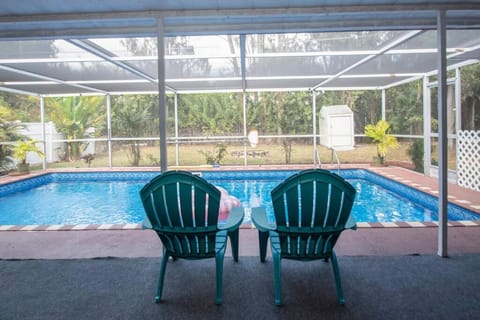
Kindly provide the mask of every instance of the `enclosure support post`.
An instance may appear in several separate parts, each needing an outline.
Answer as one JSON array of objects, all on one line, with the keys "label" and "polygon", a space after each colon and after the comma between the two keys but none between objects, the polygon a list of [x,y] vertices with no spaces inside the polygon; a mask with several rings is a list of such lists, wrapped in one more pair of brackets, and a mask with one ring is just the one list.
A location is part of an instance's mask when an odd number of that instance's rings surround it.
[{"label": "enclosure support post", "polygon": [[382,120],[386,120],[386,90],[384,89],[382,89],[381,94],[382,103],[381,110],[382,116],[381,114]]},{"label": "enclosure support post", "polygon": [[248,136],[247,119],[247,106],[246,85],[247,87],[246,80],[246,34],[240,34],[240,56],[241,68],[240,73],[241,71],[242,85],[242,99],[243,121],[244,141],[243,146],[244,166],[248,166],[248,156],[247,147],[248,139],[247,134]]},{"label": "enclosure support post", "polygon": [[437,254],[442,257],[448,257],[447,234],[448,229],[447,227],[448,219],[447,221],[448,177],[447,137],[447,80],[446,57],[446,15],[444,9],[437,12],[437,56],[438,80],[438,105],[439,137],[438,141],[439,149],[439,173],[438,180],[439,192],[438,215],[438,221],[439,225],[438,232],[438,250]]},{"label": "enclosure support post", "polygon": [[178,95],[176,92],[174,95],[174,108],[175,128],[175,160],[176,166],[179,166],[179,152],[178,133]]},{"label": "enclosure support post", "polygon": [[107,135],[108,155],[108,164],[109,168],[112,168],[113,164],[112,163],[112,140],[111,119],[111,97],[109,93],[106,97],[107,127]]},{"label": "enclosure support post", "polygon": [[461,121],[462,109],[461,96],[462,92],[461,75],[461,71],[458,67],[454,70],[456,71],[455,80],[455,106],[456,110],[455,117],[456,117],[455,122],[455,135],[456,137],[458,131],[462,130],[462,119]]},{"label": "enclosure support post", "polygon": [[313,135],[313,164],[315,167],[318,166],[319,161],[318,157],[319,157],[317,145],[317,124],[316,117],[317,119],[316,112],[316,98],[317,94],[315,90],[312,90],[312,115]]},{"label": "enclosure support post", "polygon": [[431,157],[431,93],[427,76],[423,76],[423,80],[423,131],[424,139],[423,143],[424,149],[424,174],[430,177]]},{"label": "enclosure support post", "polygon": [[160,16],[157,20],[157,49],[158,57],[157,55],[158,73],[158,88],[159,110],[158,116],[159,118],[159,127],[160,149],[160,168],[162,172],[166,171],[168,166],[167,151],[167,110],[165,88],[165,82],[164,45],[164,29],[163,20]]},{"label": "enclosure support post", "polygon": [[45,127],[45,112],[44,97],[40,95],[40,107],[41,127],[42,129],[41,134],[43,145],[43,150],[44,156],[42,160],[42,169],[46,171],[47,165],[47,145]]},{"label": "enclosure support post", "polygon": [[243,151],[244,157],[244,166],[246,166],[248,165],[248,161],[247,142],[248,138],[247,137],[247,120],[246,101],[246,94],[245,90],[243,90],[242,95],[242,106],[243,112],[244,132],[244,153]]}]

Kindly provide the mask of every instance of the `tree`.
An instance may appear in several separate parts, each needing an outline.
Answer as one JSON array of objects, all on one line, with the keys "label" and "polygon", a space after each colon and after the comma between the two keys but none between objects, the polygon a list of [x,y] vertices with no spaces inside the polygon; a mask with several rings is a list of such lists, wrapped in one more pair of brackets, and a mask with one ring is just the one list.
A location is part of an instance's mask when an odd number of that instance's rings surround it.
[{"label": "tree", "polygon": [[252,128],[260,129],[264,134],[287,134],[308,133],[312,131],[312,123],[311,119],[312,115],[311,100],[311,95],[307,92],[260,92],[256,93],[250,93],[248,101],[247,127]]},{"label": "tree", "polygon": [[215,94],[197,94],[181,95],[179,98],[178,108],[179,108],[178,118],[179,130],[181,135],[193,136],[200,135],[230,135],[242,132],[243,124],[242,102],[240,94],[234,93],[217,93]]},{"label": "tree", "polygon": [[381,117],[381,92],[377,90],[358,92],[358,95],[351,107],[354,114],[354,126],[356,133],[363,133],[362,130],[367,124],[372,123],[376,123]]},{"label": "tree", "polygon": [[51,120],[55,125],[58,132],[63,133],[68,141],[66,142],[67,146],[65,155],[65,159],[72,161],[80,160],[81,153],[89,143],[78,141],[70,141],[72,140],[90,138],[95,134],[90,131],[93,127],[96,133],[101,132],[105,125],[105,113],[103,110],[104,102],[104,98],[99,96],[91,96],[87,97],[76,96],[72,97],[65,97],[52,99],[47,101],[47,108],[49,111]]},{"label": "tree", "polygon": [[22,128],[22,126],[20,122],[16,120],[16,115],[11,108],[7,107],[4,101],[0,98],[0,168],[4,169],[7,168],[13,164],[13,160],[9,157],[12,156],[12,150],[13,146],[10,142],[19,140],[23,138],[23,135],[18,134],[18,130]]},{"label": "tree", "polygon": [[423,130],[423,89],[421,80],[417,80],[403,85],[391,88],[386,91],[386,97],[387,101],[386,108],[386,117],[391,125],[395,133],[408,134],[422,134]]},{"label": "tree", "polygon": [[40,119],[40,103],[37,97],[28,96],[20,94],[16,94],[7,92],[2,92],[1,95],[3,97],[4,105],[8,105],[11,110],[14,111],[16,120],[19,120],[23,122],[38,122]]},{"label": "tree", "polygon": [[16,120],[16,116],[12,109],[2,104],[1,98],[0,100],[0,141],[12,141],[17,140],[17,130],[20,126],[20,122]]},{"label": "tree", "polygon": [[478,63],[461,68],[462,98],[462,116],[461,114],[462,122],[462,130],[480,130],[480,63]]},{"label": "tree", "polygon": [[[147,96],[140,96],[135,95],[131,96],[119,96],[115,98],[112,104],[112,130],[117,136],[121,136],[129,138],[142,137],[146,135],[151,127],[152,119],[154,116],[153,110],[155,106],[150,103],[154,103],[144,98]],[[128,155],[132,166],[139,166],[141,158],[141,149],[138,141],[128,141]]]}]

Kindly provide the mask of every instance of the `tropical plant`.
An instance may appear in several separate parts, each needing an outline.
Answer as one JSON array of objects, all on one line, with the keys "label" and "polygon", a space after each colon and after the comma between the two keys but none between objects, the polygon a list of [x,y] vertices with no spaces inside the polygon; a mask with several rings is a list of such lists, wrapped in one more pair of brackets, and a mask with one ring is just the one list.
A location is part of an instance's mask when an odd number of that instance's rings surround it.
[{"label": "tropical plant", "polygon": [[366,136],[372,139],[377,145],[377,153],[378,159],[380,164],[384,164],[384,159],[389,150],[390,149],[394,149],[399,147],[397,140],[393,135],[389,134],[390,129],[390,125],[387,121],[383,120],[379,120],[375,125],[371,124],[366,125],[364,131]]},{"label": "tropical plant", "polygon": [[36,154],[40,157],[44,157],[44,153],[35,145],[39,141],[33,140],[21,140],[16,143],[13,147],[13,156],[19,160],[21,164],[27,164],[27,161],[26,161],[28,153],[32,152]]},{"label": "tropical plant", "polygon": [[90,130],[94,128],[96,132],[100,132],[104,126],[104,112],[101,112],[104,98],[99,96],[83,97],[76,96],[74,97],[65,97],[47,101],[50,112],[50,118],[54,123],[58,132],[63,133],[68,141],[66,142],[67,146],[66,150],[65,159],[72,161],[80,160],[82,151],[87,147],[88,143],[74,140],[80,139],[91,138],[92,134]]}]

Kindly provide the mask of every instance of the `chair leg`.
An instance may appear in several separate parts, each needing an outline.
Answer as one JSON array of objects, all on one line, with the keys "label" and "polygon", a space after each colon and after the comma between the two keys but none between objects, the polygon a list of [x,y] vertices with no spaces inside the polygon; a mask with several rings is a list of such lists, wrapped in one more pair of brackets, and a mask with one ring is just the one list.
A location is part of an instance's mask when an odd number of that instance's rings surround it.
[{"label": "chair leg", "polygon": [[265,262],[267,247],[269,233],[267,232],[258,231],[259,238],[259,242],[260,258],[261,262]]},{"label": "chair leg", "polygon": [[159,303],[161,299],[163,290],[163,286],[164,278],[166,267],[168,260],[169,256],[164,251],[163,256],[161,263],[161,267],[160,270],[159,277],[155,299],[155,303]]},{"label": "chair leg", "polygon": [[338,263],[335,252],[333,251],[332,250],[331,260],[336,286],[337,293],[337,297],[339,304],[344,305],[345,301],[342,287],[341,280]]},{"label": "chair leg", "polygon": [[222,296],[223,280],[223,269],[224,255],[222,254],[217,254],[215,258],[216,262],[216,303],[217,305],[221,305],[223,300]]},{"label": "chair leg", "polygon": [[275,296],[275,303],[277,306],[281,306],[282,304],[281,289],[281,260],[280,253],[278,252],[272,252],[272,255],[274,267],[274,276]]},{"label": "chair leg", "polygon": [[228,236],[230,239],[231,246],[232,250],[232,254],[235,262],[238,262],[239,241],[239,229],[237,228],[236,230],[230,231],[228,232]]}]

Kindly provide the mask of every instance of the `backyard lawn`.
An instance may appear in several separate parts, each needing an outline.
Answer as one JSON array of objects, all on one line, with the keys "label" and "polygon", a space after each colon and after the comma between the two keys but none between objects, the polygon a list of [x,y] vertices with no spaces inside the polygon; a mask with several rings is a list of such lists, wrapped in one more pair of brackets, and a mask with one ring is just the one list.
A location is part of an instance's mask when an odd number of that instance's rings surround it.
[{"label": "backyard lawn", "polygon": [[[273,144],[263,145],[258,145],[254,148],[248,146],[247,151],[248,156],[247,160],[249,165],[262,165],[287,164],[284,146]],[[179,157],[178,166],[194,166],[207,165],[206,156],[207,153],[214,154],[215,144],[181,144],[178,151]],[[357,144],[353,150],[345,151],[336,151],[341,163],[372,163],[376,154],[376,146],[373,144]],[[313,163],[313,149],[311,145],[301,144],[294,144],[291,148],[289,164],[309,164]],[[243,145],[228,145],[224,157],[219,164],[223,165],[244,165]],[[141,148],[141,155],[140,166],[159,166],[159,147],[149,147],[145,146]],[[406,151],[409,147],[409,143],[401,143],[399,148],[390,151],[385,160],[403,163],[407,166],[411,166],[412,162]],[[112,163],[113,167],[127,167],[132,166],[126,147],[112,151]],[[79,160],[72,162],[65,162],[49,163],[48,168],[85,168],[89,166],[84,160]],[[106,152],[102,154],[98,151],[95,155],[90,165],[92,167],[108,167],[108,156]],[[332,159],[332,151],[322,146],[319,146],[319,154],[322,163],[330,163]],[[168,166],[176,166],[175,154],[176,150],[174,145],[169,145],[167,150],[168,154]],[[334,157],[332,162],[337,163]]]}]

